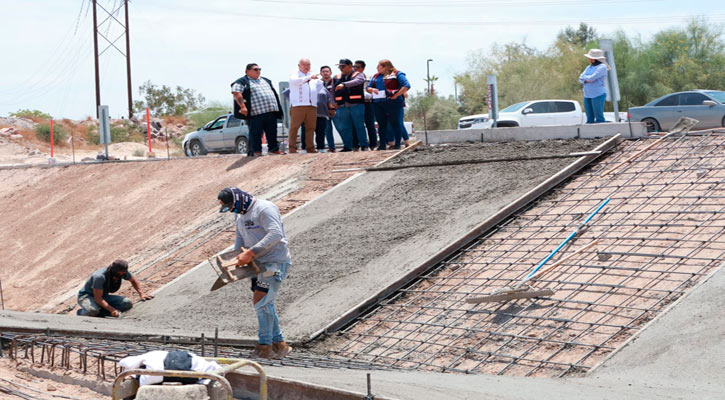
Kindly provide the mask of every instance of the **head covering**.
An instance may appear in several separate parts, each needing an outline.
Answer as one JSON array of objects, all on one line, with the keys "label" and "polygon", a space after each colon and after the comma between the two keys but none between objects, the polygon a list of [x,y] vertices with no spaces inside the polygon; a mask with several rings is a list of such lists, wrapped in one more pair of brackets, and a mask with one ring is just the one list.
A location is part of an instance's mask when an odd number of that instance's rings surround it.
[{"label": "head covering", "polygon": [[105,277],[106,279],[104,285],[104,293],[113,293],[119,290],[122,282],[123,277],[119,274],[123,272],[124,277],[128,271],[128,262],[121,259],[117,259],[106,268]]},{"label": "head covering", "polygon": [[350,59],[344,58],[342,59],[340,59],[338,64],[335,64],[339,66],[344,65],[353,65],[352,61]]},{"label": "head covering", "polygon": [[612,68],[608,65],[608,64],[603,50],[599,49],[590,49],[588,53],[584,55],[585,57],[599,61],[604,64],[606,65],[608,70]]},{"label": "head covering", "polygon": [[250,194],[235,187],[228,187],[221,190],[218,195],[218,198],[223,204],[219,212],[224,212],[231,211],[236,213],[245,214],[255,198]]}]

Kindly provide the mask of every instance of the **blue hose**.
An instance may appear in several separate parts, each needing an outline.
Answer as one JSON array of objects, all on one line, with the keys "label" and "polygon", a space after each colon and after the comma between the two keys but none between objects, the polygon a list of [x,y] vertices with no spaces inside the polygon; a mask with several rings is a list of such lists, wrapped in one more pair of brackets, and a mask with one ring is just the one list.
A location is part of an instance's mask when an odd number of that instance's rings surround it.
[{"label": "blue hose", "polygon": [[532,276],[549,260],[569,241],[576,235],[578,231],[582,228],[610,201],[610,198],[607,198],[604,202],[597,207],[584,221],[584,222],[577,227],[561,244],[539,263],[534,270],[533,270],[523,279],[522,283],[529,279]]}]

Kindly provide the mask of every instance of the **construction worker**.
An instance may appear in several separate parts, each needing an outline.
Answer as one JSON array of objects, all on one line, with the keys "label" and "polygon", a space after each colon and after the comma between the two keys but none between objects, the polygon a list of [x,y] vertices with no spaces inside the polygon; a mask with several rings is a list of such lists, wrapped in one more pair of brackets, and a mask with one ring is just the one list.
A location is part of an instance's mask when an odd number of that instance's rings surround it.
[{"label": "construction worker", "polygon": [[128,264],[126,260],[117,259],[107,267],[100,269],[92,274],[78,294],[78,303],[81,308],[77,311],[77,315],[97,317],[111,316],[115,317],[119,317],[121,312],[129,311],[133,305],[131,300],[123,296],[109,294],[117,292],[120,288],[122,280],[128,280],[137,292],[142,300],[149,300],[155,297],[149,294],[144,293],[138,281],[128,270]]},{"label": "construction worker", "polygon": [[236,237],[234,249],[241,252],[237,257],[237,265],[245,265],[254,260],[262,272],[252,279],[253,303],[258,322],[258,342],[252,355],[261,358],[282,358],[290,354],[292,348],[285,343],[274,304],[280,287],[288,272],[291,262],[287,239],[278,207],[272,202],[257,198],[235,187],[227,187],[219,192],[218,197],[221,207],[220,212],[236,212]]}]

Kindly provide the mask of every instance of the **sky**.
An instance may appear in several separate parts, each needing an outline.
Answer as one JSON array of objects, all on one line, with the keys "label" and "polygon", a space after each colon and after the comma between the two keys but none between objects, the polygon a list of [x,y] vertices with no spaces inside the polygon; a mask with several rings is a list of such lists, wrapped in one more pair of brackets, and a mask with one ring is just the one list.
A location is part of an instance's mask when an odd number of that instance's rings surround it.
[{"label": "sky", "polygon": [[[133,96],[139,97],[138,88],[143,82],[194,89],[208,100],[231,104],[230,83],[244,74],[244,66],[252,61],[260,65],[263,75],[277,84],[294,72],[301,57],[310,58],[313,71],[324,65],[334,66],[340,58],[361,59],[368,63],[367,73],[373,73],[379,59],[390,59],[410,80],[413,92],[425,90],[427,69],[439,79],[435,84],[438,94],[454,95],[453,76],[466,70],[468,57],[475,51],[488,52],[494,43],[524,42],[541,50],[548,48],[564,28],[586,22],[603,36],[622,30],[645,41],[661,29],[684,26],[691,17],[706,17],[711,24],[725,24],[725,2],[721,0],[682,1],[678,0],[412,0],[300,0],[129,0],[130,48]],[[3,21],[0,25],[0,41],[3,60],[0,64],[0,117],[21,109],[37,109],[59,118],[79,119],[95,115],[95,97],[91,0],[0,0]],[[119,48],[109,47],[105,39],[99,37],[101,104],[108,105],[113,118],[128,114],[124,39],[121,26],[102,9],[108,10],[123,24],[122,0],[98,0],[99,31]]]}]

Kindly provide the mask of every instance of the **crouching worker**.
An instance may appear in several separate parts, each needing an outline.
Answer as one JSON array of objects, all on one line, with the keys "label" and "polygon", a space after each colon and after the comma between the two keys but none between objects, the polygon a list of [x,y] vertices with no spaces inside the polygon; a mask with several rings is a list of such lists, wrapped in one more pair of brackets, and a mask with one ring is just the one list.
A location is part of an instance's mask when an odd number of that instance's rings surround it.
[{"label": "crouching worker", "polygon": [[122,296],[109,294],[117,292],[120,288],[122,280],[128,280],[137,292],[142,300],[149,300],[153,298],[153,295],[148,295],[143,292],[137,279],[129,272],[127,261],[118,259],[108,266],[97,271],[92,274],[78,294],[78,303],[81,308],[77,311],[77,315],[100,317],[108,316],[119,317],[121,312],[125,312],[132,308],[133,302],[129,299]]},{"label": "crouching worker", "polygon": [[284,341],[274,303],[281,285],[286,276],[291,263],[287,240],[279,209],[274,203],[253,197],[252,195],[234,187],[222,189],[218,196],[221,206],[220,212],[232,211],[237,214],[236,221],[236,231],[235,250],[243,250],[237,257],[237,265],[246,265],[254,259],[262,272],[252,279],[253,303],[258,322],[258,343],[252,355],[262,358],[283,358],[293,350]]}]

